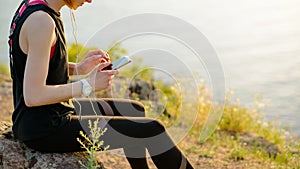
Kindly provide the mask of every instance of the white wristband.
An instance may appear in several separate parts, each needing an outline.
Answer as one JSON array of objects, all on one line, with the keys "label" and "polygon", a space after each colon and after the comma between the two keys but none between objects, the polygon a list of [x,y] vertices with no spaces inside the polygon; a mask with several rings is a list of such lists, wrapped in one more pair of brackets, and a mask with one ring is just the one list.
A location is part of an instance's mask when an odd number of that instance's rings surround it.
[{"label": "white wristband", "polygon": [[80,80],[82,83],[82,92],[85,97],[87,97],[91,94],[92,90],[92,87],[91,86],[86,79],[82,79]]}]

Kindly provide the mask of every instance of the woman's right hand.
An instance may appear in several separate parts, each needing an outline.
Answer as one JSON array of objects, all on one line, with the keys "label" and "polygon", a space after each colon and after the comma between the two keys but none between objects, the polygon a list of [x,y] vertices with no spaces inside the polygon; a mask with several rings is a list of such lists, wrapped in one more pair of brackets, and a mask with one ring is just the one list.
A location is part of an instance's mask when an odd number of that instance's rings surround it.
[{"label": "woman's right hand", "polygon": [[118,70],[101,70],[103,69],[109,65],[110,65],[110,62],[105,62],[107,63],[103,63],[96,67],[90,74],[87,79],[87,80],[92,87],[94,91],[98,91],[103,90],[107,88],[111,85],[111,81],[114,76],[115,75],[119,73]]}]

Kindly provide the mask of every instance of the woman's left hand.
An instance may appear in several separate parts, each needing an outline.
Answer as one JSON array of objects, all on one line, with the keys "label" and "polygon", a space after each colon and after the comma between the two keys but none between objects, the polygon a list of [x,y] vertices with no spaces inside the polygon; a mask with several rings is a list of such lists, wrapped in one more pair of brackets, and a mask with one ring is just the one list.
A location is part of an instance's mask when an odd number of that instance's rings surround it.
[{"label": "woman's left hand", "polygon": [[80,75],[84,75],[89,73],[90,72],[100,63],[110,62],[110,58],[108,54],[105,51],[101,50],[92,50],[94,51],[89,51],[83,59],[77,64],[76,65],[77,74]]}]

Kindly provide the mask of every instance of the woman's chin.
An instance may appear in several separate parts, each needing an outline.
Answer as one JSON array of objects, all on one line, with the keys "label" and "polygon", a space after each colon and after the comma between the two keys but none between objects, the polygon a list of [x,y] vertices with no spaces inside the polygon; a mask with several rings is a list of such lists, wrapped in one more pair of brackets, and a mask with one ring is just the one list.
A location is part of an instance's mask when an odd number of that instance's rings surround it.
[{"label": "woman's chin", "polygon": [[72,5],[72,6],[67,4],[67,5],[71,10],[75,10],[80,6],[78,5]]}]

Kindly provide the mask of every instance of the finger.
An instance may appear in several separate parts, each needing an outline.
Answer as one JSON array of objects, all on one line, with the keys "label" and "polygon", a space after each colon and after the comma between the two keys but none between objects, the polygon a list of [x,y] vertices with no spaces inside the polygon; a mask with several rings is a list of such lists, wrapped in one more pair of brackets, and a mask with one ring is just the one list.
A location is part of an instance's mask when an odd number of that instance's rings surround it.
[{"label": "finger", "polygon": [[109,62],[109,59],[103,57],[103,55],[92,55],[94,56],[87,57],[86,60],[88,62],[92,62],[96,64],[101,63]]},{"label": "finger", "polygon": [[105,50],[100,49],[96,51],[98,55],[101,55],[105,57],[109,57],[107,55],[107,52],[103,51]]},{"label": "finger", "polygon": [[96,66],[97,64],[101,63],[102,57],[101,55],[92,55],[94,56],[87,57],[85,61],[88,63],[92,63],[90,62],[95,63]]},{"label": "finger", "polygon": [[100,55],[108,62],[110,62],[110,59],[109,54],[105,53],[106,54]]},{"label": "finger", "polygon": [[110,56],[107,52],[105,56],[106,56],[106,59],[107,57],[110,61]]},{"label": "finger", "polygon": [[106,52],[104,50],[100,49],[95,49],[97,50],[91,50],[92,54],[97,55],[104,55]]},{"label": "finger", "polygon": [[91,57],[95,55],[101,55],[101,52],[98,50],[93,50],[89,51],[85,57],[87,57],[85,58]]},{"label": "finger", "polygon": [[110,61],[110,58],[108,53],[101,49],[99,50],[102,56],[108,61]]},{"label": "finger", "polygon": [[105,51],[100,49],[98,50],[93,50],[89,51],[87,55],[86,56],[86,57],[90,57],[96,55],[97,55],[107,58],[108,57],[109,59],[109,57]]},{"label": "finger", "polygon": [[110,62],[107,62],[100,64],[98,68],[98,71],[100,71],[104,68],[110,65]]},{"label": "finger", "polygon": [[120,72],[117,70],[107,70],[106,72],[107,74],[107,75],[111,76],[116,75]]},{"label": "finger", "polygon": [[100,58],[100,61],[98,62],[102,63],[111,62],[105,58]]},{"label": "finger", "polygon": [[111,61],[110,60],[110,58],[108,54],[96,54],[98,55],[94,55],[101,59],[100,61],[103,60],[107,62]]}]

